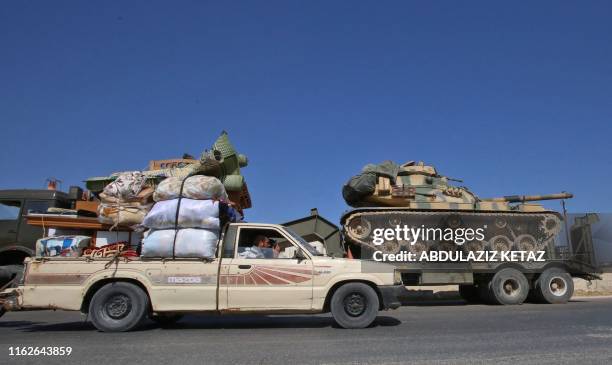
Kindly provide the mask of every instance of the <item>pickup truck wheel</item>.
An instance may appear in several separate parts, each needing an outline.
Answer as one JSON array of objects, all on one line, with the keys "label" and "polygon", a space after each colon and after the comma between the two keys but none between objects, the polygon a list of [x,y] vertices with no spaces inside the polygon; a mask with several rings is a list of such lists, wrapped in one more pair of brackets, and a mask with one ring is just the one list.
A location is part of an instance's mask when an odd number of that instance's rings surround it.
[{"label": "pickup truck wheel", "polygon": [[343,285],[336,290],[331,299],[331,312],[335,321],[340,326],[347,329],[360,328],[364,328],[370,325],[376,318],[379,308],[379,300],[375,291],[368,285],[361,283],[349,283]]},{"label": "pickup truck wheel", "polygon": [[492,301],[497,304],[508,305],[522,304],[525,300],[529,292],[529,283],[525,276],[519,271],[513,268],[505,268],[496,273],[488,284],[489,296]]},{"label": "pickup truck wheel", "polygon": [[565,270],[558,268],[551,268],[544,271],[535,282],[535,295],[540,303],[541,302],[552,304],[563,304],[568,302],[573,295],[574,285],[572,278]]},{"label": "pickup truck wheel", "polygon": [[147,314],[149,307],[149,299],[145,292],[139,287],[133,284],[124,282],[114,282],[103,286],[94,294],[89,307],[89,314],[94,325],[99,330],[105,332],[119,332],[128,331],[138,326]]},{"label": "pickup truck wheel", "polygon": [[13,284],[11,286],[15,288],[20,281],[23,276],[24,265],[6,265],[0,266],[0,286],[3,286],[11,280],[15,279]]},{"label": "pickup truck wheel", "polygon": [[150,319],[152,320],[162,327],[165,327],[170,326],[174,324],[178,321],[183,318],[182,314],[171,313],[169,314],[156,314],[151,316]]}]

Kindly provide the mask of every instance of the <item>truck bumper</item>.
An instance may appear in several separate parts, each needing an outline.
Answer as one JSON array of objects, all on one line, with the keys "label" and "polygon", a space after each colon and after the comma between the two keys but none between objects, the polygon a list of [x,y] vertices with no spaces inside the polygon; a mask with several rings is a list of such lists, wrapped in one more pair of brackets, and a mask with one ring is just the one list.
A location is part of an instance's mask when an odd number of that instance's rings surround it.
[{"label": "truck bumper", "polygon": [[14,288],[6,289],[0,293],[0,316],[7,311],[13,311],[20,310],[21,306],[19,301],[20,297],[20,292]]},{"label": "truck bumper", "polygon": [[401,306],[400,297],[407,294],[407,289],[402,285],[391,285],[387,286],[380,286],[378,287],[380,291],[382,299],[382,309],[396,309]]}]

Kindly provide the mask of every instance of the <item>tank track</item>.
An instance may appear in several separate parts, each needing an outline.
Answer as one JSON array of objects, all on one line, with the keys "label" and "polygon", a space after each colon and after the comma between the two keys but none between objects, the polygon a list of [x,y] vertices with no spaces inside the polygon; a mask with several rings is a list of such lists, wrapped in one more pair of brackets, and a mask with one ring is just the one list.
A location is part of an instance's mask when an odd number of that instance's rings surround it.
[{"label": "tank track", "polygon": [[[350,242],[361,246],[363,259],[363,252],[370,253],[380,250],[386,253],[396,253],[400,251],[410,251],[418,254],[425,250],[451,251],[462,250],[466,252],[484,250],[506,251],[511,250],[530,251],[553,250],[554,239],[560,231],[562,219],[561,215],[555,211],[535,212],[517,212],[495,211],[482,212],[416,210],[378,209],[359,209],[347,213],[342,217],[344,235]],[[418,241],[412,246],[409,241],[400,241],[396,240],[388,241],[381,245],[373,245],[373,230],[379,228],[394,228],[398,225],[418,228],[423,226],[427,228],[484,228],[484,239],[480,241],[473,240],[462,245],[458,245],[451,241]]]}]

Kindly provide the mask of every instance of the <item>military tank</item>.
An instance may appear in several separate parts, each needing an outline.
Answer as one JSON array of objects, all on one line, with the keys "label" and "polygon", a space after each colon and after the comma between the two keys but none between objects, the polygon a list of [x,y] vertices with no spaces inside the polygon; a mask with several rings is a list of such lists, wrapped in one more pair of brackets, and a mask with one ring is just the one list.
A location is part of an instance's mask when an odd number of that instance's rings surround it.
[{"label": "military tank", "polygon": [[[544,250],[554,252],[554,240],[562,226],[563,216],[557,212],[545,209],[542,205],[530,202],[545,200],[573,198],[572,194],[564,193],[545,195],[524,195],[482,199],[465,187],[451,185],[451,181],[462,181],[439,175],[435,167],[419,162],[411,161],[401,165],[386,161],[379,165],[366,165],[360,174],[351,178],[343,188],[343,195],[347,203],[355,209],[346,212],[341,218],[343,233],[348,242],[360,248],[360,257],[367,258],[372,252],[380,250],[386,253],[396,253],[400,251],[408,251],[418,254],[424,251],[438,250],[451,251],[459,250],[468,251],[490,250],[501,251],[519,250],[528,252]],[[434,235],[436,239],[427,239],[420,235],[401,239],[395,238],[378,245],[374,244],[374,233],[376,229],[388,229],[396,226],[434,230],[438,229],[442,232],[463,228],[482,229],[482,235],[463,244]]]}]

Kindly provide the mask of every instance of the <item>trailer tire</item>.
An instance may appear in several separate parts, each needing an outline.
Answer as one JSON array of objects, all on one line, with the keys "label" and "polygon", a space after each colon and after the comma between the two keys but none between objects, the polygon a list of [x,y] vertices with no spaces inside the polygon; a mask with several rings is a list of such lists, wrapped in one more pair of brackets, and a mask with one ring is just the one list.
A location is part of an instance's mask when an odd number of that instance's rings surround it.
[{"label": "trailer tire", "polygon": [[105,285],[98,290],[92,298],[89,308],[89,314],[94,325],[99,330],[105,332],[122,332],[131,330],[138,326],[146,316],[149,309],[149,299],[146,293],[138,286],[127,282],[114,282]]},{"label": "trailer tire", "polygon": [[366,284],[354,282],[345,284],[338,288],[333,295],[330,303],[332,316],[338,325],[347,329],[363,328],[367,327],[373,323],[377,316],[379,308],[379,299],[377,294],[374,289]]},{"label": "trailer tire", "polygon": [[478,303],[482,301],[482,300],[480,296],[479,289],[477,286],[468,284],[463,284],[459,285],[459,294],[462,299],[468,303]]},{"label": "trailer tire", "polygon": [[489,297],[494,304],[509,305],[523,304],[529,293],[529,282],[523,273],[513,268],[506,268],[497,272],[489,283],[488,285]]},{"label": "trailer tire", "polygon": [[6,313],[6,309],[4,307],[0,307],[0,317],[1,317]]},{"label": "trailer tire", "polygon": [[572,278],[565,270],[558,268],[549,268],[542,273],[535,282],[535,294],[538,300],[541,302],[549,304],[564,304],[568,302],[573,295],[574,285]]}]

